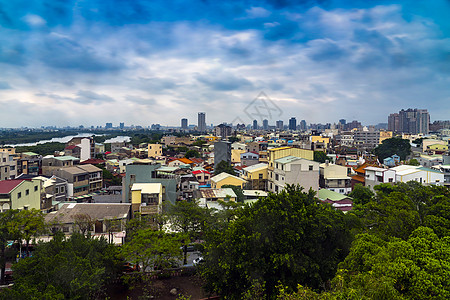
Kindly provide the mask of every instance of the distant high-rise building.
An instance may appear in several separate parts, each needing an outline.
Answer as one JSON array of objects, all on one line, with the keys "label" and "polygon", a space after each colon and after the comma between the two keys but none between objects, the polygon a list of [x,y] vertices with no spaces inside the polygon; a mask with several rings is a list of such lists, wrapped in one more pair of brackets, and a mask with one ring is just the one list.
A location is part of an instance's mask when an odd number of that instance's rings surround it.
[{"label": "distant high-rise building", "polygon": [[120,130],[121,129],[124,129],[124,122],[121,122],[119,125]]},{"label": "distant high-rise building", "polygon": [[429,132],[430,115],[426,109],[411,109],[403,110],[403,109],[398,113],[394,113],[389,115],[388,120],[388,130],[396,132],[408,133],[413,134],[417,134],[421,133],[424,134],[428,134]]},{"label": "distant high-rise building", "polygon": [[106,123],[105,128],[107,129],[111,129],[112,127],[112,123]]},{"label": "distant high-rise building", "polygon": [[188,129],[188,119],[184,118],[182,119],[181,120],[181,128],[184,129]]},{"label": "distant high-rise building", "polygon": [[203,112],[199,112],[198,115],[198,131],[201,132],[206,132],[206,114]]},{"label": "distant high-rise building", "polygon": [[277,122],[276,120],[276,128],[279,130],[283,130],[283,122],[282,120],[278,120]]},{"label": "distant high-rise building", "polygon": [[289,130],[296,130],[297,128],[297,124],[296,119],[297,118],[293,117],[289,119]]},{"label": "distant high-rise building", "polygon": [[268,124],[268,120],[266,119],[264,119],[263,122],[263,128],[264,130],[268,130],[269,126]]},{"label": "distant high-rise building", "polygon": [[223,138],[226,138],[232,135],[232,127],[224,124],[220,124],[214,128],[215,134],[217,136],[219,136]]},{"label": "distant high-rise building", "polygon": [[301,120],[300,125],[300,130],[305,131],[307,130],[307,124],[305,120]]},{"label": "distant high-rise building", "polygon": [[257,130],[258,129],[258,125],[257,120],[254,120],[253,123],[253,130]]}]

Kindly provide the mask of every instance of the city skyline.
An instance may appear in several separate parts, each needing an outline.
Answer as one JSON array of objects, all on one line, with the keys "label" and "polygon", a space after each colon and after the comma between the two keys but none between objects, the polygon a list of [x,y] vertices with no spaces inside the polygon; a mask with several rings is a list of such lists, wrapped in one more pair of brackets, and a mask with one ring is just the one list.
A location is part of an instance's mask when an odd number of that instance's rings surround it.
[{"label": "city skyline", "polygon": [[234,123],[251,124],[254,118],[249,116],[249,108],[262,91],[277,109],[276,113],[257,119],[261,125],[265,118],[272,127],[279,120],[286,122],[293,116],[308,123],[337,123],[339,119],[357,120],[365,124],[386,123],[389,115],[402,109],[412,108],[427,109],[432,120],[447,120],[450,113],[450,63],[448,59],[450,27],[448,17],[450,2],[443,0],[420,3],[411,0],[395,1],[378,1],[376,5],[362,1],[233,1],[224,3],[203,1],[178,2],[175,7],[164,1],[127,1],[112,5],[102,1],[76,2],[55,2],[42,0],[23,5],[15,1],[4,3],[0,8],[0,127],[19,127],[103,125],[108,122],[148,126],[152,124],[179,126],[182,117],[194,124],[199,110],[207,113],[207,124]]}]

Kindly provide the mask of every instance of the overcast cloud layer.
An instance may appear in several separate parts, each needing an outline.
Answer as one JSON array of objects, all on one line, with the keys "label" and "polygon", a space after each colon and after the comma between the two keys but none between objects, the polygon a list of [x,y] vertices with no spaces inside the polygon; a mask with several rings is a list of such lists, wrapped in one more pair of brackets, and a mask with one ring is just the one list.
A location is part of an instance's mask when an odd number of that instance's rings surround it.
[{"label": "overcast cloud layer", "polygon": [[450,119],[450,0],[360,1],[310,1],[306,0],[226,1],[199,0],[175,1],[83,0],[11,1],[0,0],[0,127],[55,125],[59,126],[100,125],[109,122],[147,126],[152,124],[179,125],[181,118],[188,118],[190,124],[196,124],[197,112],[206,111],[208,124],[240,120],[250,124],[251,120],[243,111],[263,91],[279,110],[269,117],[271,125],[279,119],[286,121],[293,116],[311,123],[335,122],[339,119],[360,120],[364,124],[386,123],[388,114],[404,108],[428,108],[432,120]]}]

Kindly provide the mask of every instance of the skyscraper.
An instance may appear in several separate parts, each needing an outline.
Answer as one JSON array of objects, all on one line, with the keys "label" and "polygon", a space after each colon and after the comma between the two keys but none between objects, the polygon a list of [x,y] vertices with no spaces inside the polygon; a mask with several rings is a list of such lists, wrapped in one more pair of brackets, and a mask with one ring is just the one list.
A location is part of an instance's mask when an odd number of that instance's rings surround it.
[{"label": "skyscraper", "polygon": [[296,119],[297,118],[293,117],[289,119],[289,130],[296,130],[297,122],[296,124]]},{"label": "skyscraper", "polygon": [[199,112],[198,115],[198,127],[197,127],[199,132],[206,132],[206,114],[203,112]]},{"label": "skyscraper", "polygon": [[121,129],[124,129],[124,122],[121,122],[119,125],[120,130]]},{"label": "skyscraper", "polygon": [[307,129],[307,124],[305,120],[301,120],[300,124],[300,128],[302,131],[306,131]]},{"label": "skyscraper", "polygon": [[283,122],[282,120],[278,120],[277,122],[276,120],[276,128],[279,130],[283,130]]},{"label": "skyscraper", "polygon": [[254,120],[253,123],[253,130],[257,130],[258,128],[257,120]]},{"label": "skyscraper", "polygon": [[269,120],[265,119],[263,121],[263,128],[264,130],[268,130],[269,124],[268,126],[268,121]]},{"label": "skyscraper", "polygon": [[181,128],[184,129],[188,129],[188,119],[184,118],[182,119],[181,120]]}]

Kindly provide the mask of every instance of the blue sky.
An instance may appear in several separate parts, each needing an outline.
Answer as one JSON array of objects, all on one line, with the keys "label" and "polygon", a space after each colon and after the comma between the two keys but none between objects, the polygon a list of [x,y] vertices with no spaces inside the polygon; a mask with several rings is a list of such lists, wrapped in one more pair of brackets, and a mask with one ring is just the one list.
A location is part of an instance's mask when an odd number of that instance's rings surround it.
[{"label": "blue sky", "polygon": [[286,121],[292,116],[314,123],[336,122],[340,119],[359,120],[364,124],[387,122],[387,115],[403,108],[427,108],[433,120],[450,120],[450,0],[359,1],[327,0],[317,1],[301,0],[231,1],[193,0],[189,1],[93,0],[76,1],[64,0],[30,1],[0,1],[0,127],[55,125],[59,126],[100,125],[109,122],[147,126],[156,123],[179,126],[181,118],[188,118],[190,124],[196,124],[197,112],[205,110],[208,124],[240,120],[250,124],[250,119],[244,112],[262,90],[279,110],[269,117],[270,125],[279,119]]}]

